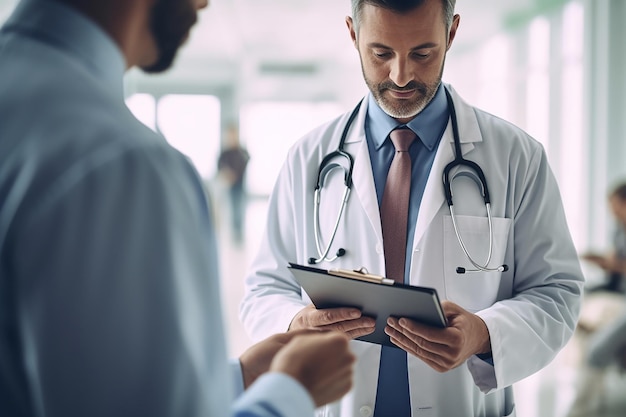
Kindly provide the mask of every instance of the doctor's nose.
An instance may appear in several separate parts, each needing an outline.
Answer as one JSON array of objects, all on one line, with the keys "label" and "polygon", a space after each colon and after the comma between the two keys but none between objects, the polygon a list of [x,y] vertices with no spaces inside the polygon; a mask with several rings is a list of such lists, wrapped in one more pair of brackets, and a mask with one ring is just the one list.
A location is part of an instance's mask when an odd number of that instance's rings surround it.
[{"label": "doctor's nose", "polygon": [[409,65],[406,61],[401,59],[397,59],[396,61],[391,64],[391,68],[389,76],[392,81],[399,87],[403,87],[407,85],[412,79],[412,72]]}]

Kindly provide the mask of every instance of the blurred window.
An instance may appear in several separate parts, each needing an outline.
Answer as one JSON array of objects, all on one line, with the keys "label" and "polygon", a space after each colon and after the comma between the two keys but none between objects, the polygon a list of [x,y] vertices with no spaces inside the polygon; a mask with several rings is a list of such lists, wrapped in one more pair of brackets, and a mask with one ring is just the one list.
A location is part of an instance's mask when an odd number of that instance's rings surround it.
[{"label": "blurred window", "polygon": [[526,113],[527,117],[526,128],[529,134],[542,143],[549,154],[549,147],[550,121],[550,75],[549,71],[550,63],[550,23],[546,17],[537,17],[530,24],[528,32],[528,66],[526,98]]},{"label": "blurred window", "polygon": [[149,94],[138,93],[132,95],[126,99],[126,104],[137,119],[153,130],[156,130],[156,101],[154,97]]},{"label": "blurred window", "polygon": [[264,101],[247,104],[242,107],[240,117],[240,131],[242,144],[246,147],[250,155],[250,160],[247,173],[247,187],[250,194],[263,196],[267,196],[271,193],[278,174],[286,158],[288,149],[301,137],[317,126],[334,118],[343,111],[341,106],[334,102],[285,102]]},{"label": "blurred window", "polygon": [[220,146],[220,115],[221,111],[220,102],[217,97],[209,95],[190,95],[172,94],[161,97],[157,102],[151,94],[134,94],[126,99],[128,107],[138,119],[152,129],[160,131],[172,146],[190,158],[192,163],[203,178],[208,179],[215,175]]},{"label": "blurred window", "polygon": [[220,147],[220,102],[215,96],[203,95],[165,95],[158,101],[157,110],[157,120],[159,129],[171,145],[189,157],[202,177],[206,179],[213,177],[216,172],[216,168]]},{"label": "blurred window", "polygon": [[584,17],[584,7],[580,2],[575,1],[568,4],[563,10],[562,19],[561,48],[562,72],[560,80],[561,84],[560,112],[560,169],[556,174],[558,178],[569,224],[575,245],[580,248],[585,247],[586,230],[588,211],[586,202],[589,198],[588,171],[588,166],[586,157],[588,145],[585,141],[585,134],[583,107],[584,84],[583,73]]},{"label": "blurred window", "polygon": [[480,50],[479,59],[478,76],[480,80],[478,94],[475,104],[478,107],[507,120],[511,120],[513,115],[511,114],[510,101],[512,93],[510,72],[511,60],[511,44],[510,37],[505,34],[498,34],[491,38]]}]

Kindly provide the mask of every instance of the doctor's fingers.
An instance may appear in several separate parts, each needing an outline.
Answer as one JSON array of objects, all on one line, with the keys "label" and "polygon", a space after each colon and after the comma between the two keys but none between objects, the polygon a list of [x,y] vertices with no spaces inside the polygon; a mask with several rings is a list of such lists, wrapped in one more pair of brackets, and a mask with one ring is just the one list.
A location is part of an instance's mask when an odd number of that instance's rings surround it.
[{"label": "doctor's fingers", "polygon": [[386,334],[400,342],[405,346],[409,347],[413,351],[419,353],[417,356],[435,358],[435,356],[440,357],[445,357],[450,358],[456,356],[454,352],[454,348],[445,344],[433,342],[427,340],[417,335],[407,332],[402,329],[398,329],[388,326],[384,329]]},{"label": "doctor's fingers", "polygon": [[405,318],[398,319],[391,317],[387,321],[390,327],[406,336],[410,340],[415,343],[422,349],[436,354],[444,358],[447,366],[452,366],[464,360],[472,354],[467,348],[468,341],[464,333],[463,329],[458,328],[451,325],[445,328],[437,328],[420,324]]},{"label": "doctor's fingers", "polygon": [[348,320],[352,320],[361,318],[361,311],[354,308],[343,308],[317,309],[311,304],[301,310],[295,315],[289,328],[290,330],[308,328],[314,328],[342,322]]},{"label": "doctor's fingers", "polygon": [[[445,372],[455,368],[462,364],[464,361],[450,360],[447,356],[443,356],[439,353],[430,351],[419,346],[418,344],[401,333],[388,327],[385,332],[390,335],[390,339],[392,343],[404,350],[408,353],[420,359],[436,371],[441,372]],[[442,352],[447,348],[442,345]],[[386,331],[388,328],[391,332]]]},{"label": "doctor's fingers", "polygon": [[438,328],[422,324],[406,318],[401,318],[389,317],[387,320],[387,324],[397,330],[407,335],[414,335],[422,339],[435,343],[448,345],[453,344],[455,335],[450,333],[450,328]]},{"label": "doctor's fingers", "polygon": [[368,317],[363,317],[358,319],[345,321],[329,325],[318,327],[319,329],[337,331],[342,332],[352,339],[373,333],[375,329],[375,320]]}]

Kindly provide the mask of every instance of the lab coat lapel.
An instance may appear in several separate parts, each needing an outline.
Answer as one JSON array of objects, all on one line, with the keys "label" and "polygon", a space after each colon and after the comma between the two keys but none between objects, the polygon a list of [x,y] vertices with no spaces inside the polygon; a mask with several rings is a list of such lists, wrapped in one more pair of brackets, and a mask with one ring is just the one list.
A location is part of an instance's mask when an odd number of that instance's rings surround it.
[{"label": "lab coat lapel", "polygon": [[357,197],[363,208],[378,239],[382,242],[382,229],[380,219],[379,209],[370,158],[364,128],[367,111],[367,97],[363,102],[358,116],[354,122],[346,141],[346,149],[354,158],[353,181],[353,189],[356,194],[353,198]]},{"label": "lab coat lapel", "polygon": [[[454,141],[451,121],[449,121],[438,148],[423,195],[418,215],[414,237],[414,249],[418,246],[427,229],[445,202],[445,197],[442,180],[442,174],[446,165],[454,159]],[[451,93],[455,107],[460,134],[461,148],[464,156],[475,148],[473,142],[483,141],[479,127],[472,107],[466,104],[450,86],[446,85]]]},{"label": "lab coat lapel", "polygon": [[439,144],[439,146],[424,191],[419,211],[415,230],[414,241],[414,248],[419,244],[428,227],[446,199],[445,198],[441,177],[444,167],[454,158],[452,132],[450,122]]}]

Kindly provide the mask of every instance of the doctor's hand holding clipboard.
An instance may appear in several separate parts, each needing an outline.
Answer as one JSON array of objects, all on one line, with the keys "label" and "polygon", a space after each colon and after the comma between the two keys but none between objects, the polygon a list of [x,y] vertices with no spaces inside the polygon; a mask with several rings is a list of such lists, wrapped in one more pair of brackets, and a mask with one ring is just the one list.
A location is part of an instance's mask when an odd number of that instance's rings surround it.
[{"label": "doctor's hand holding clipboard", "polygon": [[[462,364],[472,355],[489,356],[491,349],[489,333],[485,324],[480,317],[467,311],[451,301],[442,301],[442,306],[449,325],[445,328],[439,328],[419,323],[411,319],[388,317],[385,332],[390,336],[392,343],[404,350],[408,353],[421,359],[432,368],[439,372],[443,372],[453,369]],[[339,331],[344,333],[353,339],[373,333],[375,329],[375,319],[363,316],[359,309],[346,307],[340,308],[316,309],[312,303],[295,315],[289,330],[309,328],[315,328]]]},{"label": "doctor's hand holding clipboard", "polygon": [[458,367],[474,354],[488,361],[491,357],[491,346],[488,328],[481,318],[449,300],[440,303],[437,291],[431,288],[402,285],[381,276],[369,274],[362,268],[358,270],[323,270],[290,263],[290,268],[297,282],[302,285],[313,302],[296,313],[290,325],[290,330],[309,328],[339,331],[354,339],[397,347],[420,359],[437,372],[445,372]]},{"label": "doctor's hand holding clipboard", "polygon": [[462,364],[473,355],[478,355],[482,357],[490,356],[491,349],[489,333],[486,325],[480,317],[471,313],[451,301],[442,301],[441,304],[448,322],[448,326],[444,328],[438,328],[422,324],[407,318],[388,318],[385,331],[390,337],[393,343],[407,352],[421,359],[432,368],[439,372],[445,372],[455,368]]},{"label": "doctor's hand holding clipboard", "polygon": [[342,308],[317,309],[312,303],[296,314],[289,328],[290,331],[299,329],[314,328],[339,331],[344,333],[353,339],[373,333],[375,329],[375,320],[370,317],[364,317],[359,309],[346,307]]}]

